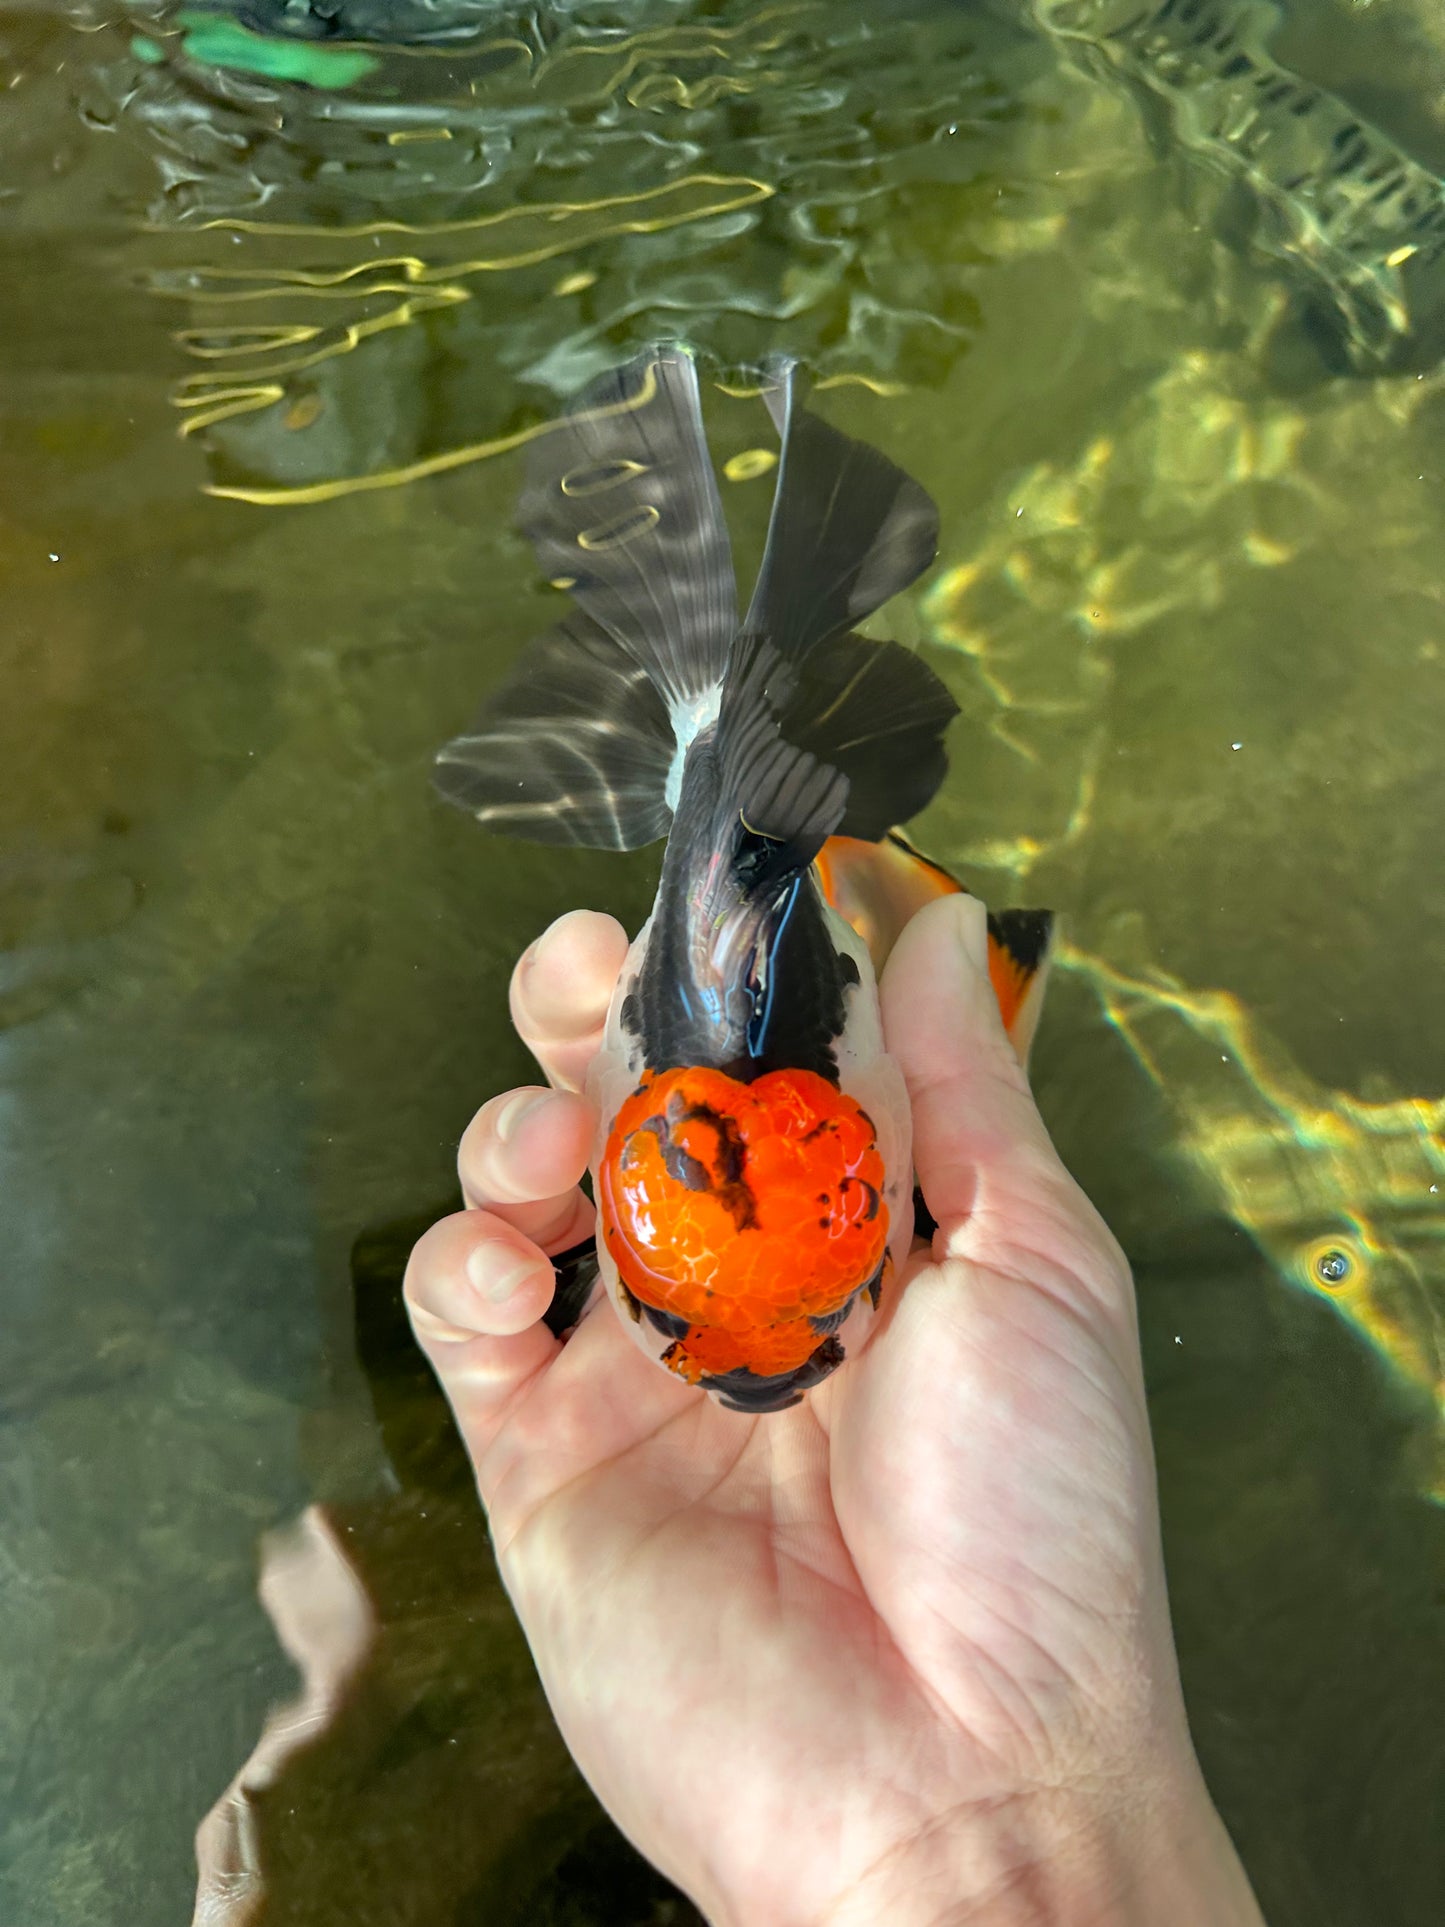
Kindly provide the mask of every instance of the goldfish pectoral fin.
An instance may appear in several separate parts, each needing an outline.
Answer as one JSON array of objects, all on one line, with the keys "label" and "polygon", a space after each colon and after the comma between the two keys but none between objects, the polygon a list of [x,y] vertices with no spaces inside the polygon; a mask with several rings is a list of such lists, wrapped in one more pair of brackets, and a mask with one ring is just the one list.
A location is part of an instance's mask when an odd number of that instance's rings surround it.
[{"label": "goldfish pectoral fin", "polygon": [[971,894],[965,885],[943,865],[922,851],[903,830],[894,825],[881,840],[894,852],[901,852],[911,865],[931,874],[932,886],[928,900],[937,895],[956,894]]},{"label": "goldfish pectoral fin", "polygon": [[547,576],[568,586],[578,604],[647,672],[668,706],[687,705],[721,682],[737,628],[736,589],[729,540],[703,428],[696,369],[685,349],[667,345],[598,377],[554,427],[529,444],[527,478],[518,516]]},{"label": "goldfish pectoral fin", "polygon": [[843,772],[849,783],[847,807],[839,829],[843,835],[877,843],[894,825],[919,813],[934,797],[948,769],[942,740],[959,707],[947,687],[923,659],[901,645],[846,633],[819,643],[797,667],[793,687],[780,715],[783,735]]},{"label": "goldfish pectoral fin", "polygon": [[577,611],[528,646],[509,678],[490,696],[469,730],[438,753],[433,782],[443,797],[473,814],[488,830],[538,842],[623,850],[641,847],[666,834],[672,816],[664,796],[675,746],[666,706],[644,669],[590,618]]},{"label": "goldfish pectoral fin", "polygon": [[796,365],[782,361],[765,398],[783,441],[765,552],[745,627],[752,633],[767,634],[787,660],[798,660],[816,643],[848,630],[909,584],[933,561],[937,548],[939,514],[924,489],[879,451],[824,423],[801,405]]},{"label": "goldfish pectoral fin", "polygon": [[1009,909],[988,915],[988,946],[990,975],[1007,1033],[1022,1064],[1026,1066],[1042,1010],[1055,915],[1049,910]]},{"label": "goldfish pectoral fin", "polygon": [[854,930],[868,948],[876,973],[881,973],[899,935],[920,908],[941,896],[968,892],[945,869],[919,852],[895,829],[874,842],[840,834],[829,839],[816,860],[819,884],[828,903]]},{"label": "goldfish pectoral fin", "polygon": [[595,1238],[589,1238],[552,1257],[555,1279],[553,1298],[542,1318],[554,1337],[562,1339],[578,1324],[594,1295],[600,1276]]}]

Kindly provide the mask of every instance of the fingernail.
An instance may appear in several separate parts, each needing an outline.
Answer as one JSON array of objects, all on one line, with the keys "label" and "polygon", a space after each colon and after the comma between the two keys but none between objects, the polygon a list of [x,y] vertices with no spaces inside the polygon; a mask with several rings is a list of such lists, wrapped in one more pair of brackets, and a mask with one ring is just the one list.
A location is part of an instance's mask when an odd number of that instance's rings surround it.
[{"label": "fingernail", "polygon": [[495,1246],[482,1245],[467,1260],[467,1270],[470,1281],[484,1299],[493,1304],[500,1305],[509,1302],[526,1283],[538,1274],[539,1267],[537,1259],[504,1254]]},{"label": "fingernail", "polygon": [[526,1117],[546,1103],[551,1093],[532,1089],[523,1089],[514,1093],[497,1113],[492,1123],[492,1130],[498,1141],[506,1145]]},{"label": "fingernail", "polygon": [[982,901],[970,894],[960,894],[954,901],[958,907],[955,913],[957,938],[966,960],[975,971],[986,973],[988,968],[987,935],[987,910]]},{"label": "fingernail", "polygon": [[515,981],[519,984],[525,983],[535,966],[540,940],[533,941],[523,952],[519,958],[515,974]]}]

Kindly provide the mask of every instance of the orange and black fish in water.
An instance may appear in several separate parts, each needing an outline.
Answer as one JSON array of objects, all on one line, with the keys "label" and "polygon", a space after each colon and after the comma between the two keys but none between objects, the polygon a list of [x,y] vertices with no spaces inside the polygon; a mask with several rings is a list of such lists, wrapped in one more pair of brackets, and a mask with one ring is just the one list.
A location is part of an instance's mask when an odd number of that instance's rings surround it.
[{"label": "orange and black fish in water", "polygon": [[907,898],[902,867],[925,896],[958,887],[904,845],[883,840],[932,798],[947,771],[942,737],[957,707],[933,671],[901,645],[862,639],[854,626],[922,573],[936,553],[937,513],[925,491],[878,451],[826,425],[800,405],[793,367],[780,364],[764,394],[782,445],[764,559],[747,613],[739,619],[731,555],[689,355],[672,346],[640,357],[594,383],[553,430],[534,441],[519,517],[547,575],[570,589],[575,608],[526,652],[471,727],[439,754],[438,787],[492,830],[542,841],[627,850],[668,836],[655,905],[626,960],[587,1087],[603,1119],[593,1159],[601,1276],[639,1341],[670,1370],[746,1413],[792,1405],[859,1345],[914,1236],[910,1114],[902,1076],[884,1047],[870,946],[824,892],[874,905],[878,931]]}]

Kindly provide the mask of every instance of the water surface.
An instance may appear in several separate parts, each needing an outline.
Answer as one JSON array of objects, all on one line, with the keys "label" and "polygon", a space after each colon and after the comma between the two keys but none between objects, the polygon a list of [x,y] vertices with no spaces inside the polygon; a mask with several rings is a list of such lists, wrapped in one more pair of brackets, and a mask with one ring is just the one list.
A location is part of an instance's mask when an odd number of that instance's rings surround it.
[{"label": "water surface", "polygon": [[[1,1913],[30,1927],[187,1919],[195,1886],[192,1835],[297,1683],[256,1587],[300,1572],[364,1624],[340,1713],[226,1837],[268,1921],[661,1923],[695,1918],[614,1837],[565,1759],[501,1592],[445,1413],[396,1318],[395,1274],[412,1227],[448,1201],[454,1140],[480,1098],[527,1073],[504,1013],[511,959],[553,914],[584,901],[638,923],[657,863],[494,843],[429,796],[427,762],[553,606],[511,521],[521,441],[594,371],[664,331],[697,343],[740,553],[755,554],[770,489],[746,366],[786,346],[817,370],[820,408],[916,472],[943,508],[940,566],[877,626],[925,649],[961,702],[949,786],[915,833],[994,901],[1053,903],[1068,938],[1034,1061],[1039,1097],[1062,1148],[1136,1261],[1181,1657],[1200,1755],[1274,1927],[1433,1926],[1445,1909],[1445,1558],[1442,905],[1445,387],[1433,265],[1306,244],[1324,150],[1282,211],[1266,147],[1248,165],[1154,55],[1083,52],[1047,6],[643,4],[498,11],[470,44],[371,51],[366,70],[311,86],[216,64],[216,42],[164,5],[0,6],[0,1139],[9,1305],[0,1388]],[[1437,179],[1445,168],[1445,34],[1427,0],[1299,0],[1284,16],[1238,7],[1239,32]],[[1398,319],[1363,334],[1357,284],[1409,270]]]}]

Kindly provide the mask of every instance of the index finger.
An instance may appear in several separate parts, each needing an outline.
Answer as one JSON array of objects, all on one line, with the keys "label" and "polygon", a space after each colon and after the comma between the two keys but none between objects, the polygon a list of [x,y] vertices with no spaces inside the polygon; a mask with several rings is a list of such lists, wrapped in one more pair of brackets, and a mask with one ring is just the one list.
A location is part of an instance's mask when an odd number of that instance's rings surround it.
[{"label": "index finger", "polygon": [[590,1061],[601,1044],[609,1003],[629,947],[626,932],[617,920],[600,912],[574,910],[557,919],[522,955],[511,977],[510,1000],[514,1025],[552,1085],[560,1089],[581,1090]]},{"label": "index finger", "polygon": [[1012,1192],[1015,1179],[1054,1173],[1071,1185],[1045,1130],[1023,1070],[1005,1032],[987,968],[985,908],[977,899],[959,894],[928,904],[909,921],[892,953],[880,985],[885,1037],[903,1072],[913,1112],[915,1161],[924,1196],[937,1223],[947,1235],[976,1212],[985,1179]]},{"label": "index finger", "polygon": [[1006,1271],[1049,1259],[1096,1283],[1112,1303],[1134,1303],[1127,1265],[1107,1228],[1063,1164],[1034,1102],[1025,1071],[1008,1039],[988,973],[986,915],[983,904],[968,896],[950,896],[926,905],[906,926],[884,972],[881,989],[885,1037],[904,1074],[913,1114],[915,1163],[925,1199],[939,1227],[943,1251]]}]

